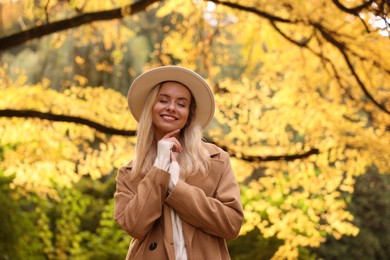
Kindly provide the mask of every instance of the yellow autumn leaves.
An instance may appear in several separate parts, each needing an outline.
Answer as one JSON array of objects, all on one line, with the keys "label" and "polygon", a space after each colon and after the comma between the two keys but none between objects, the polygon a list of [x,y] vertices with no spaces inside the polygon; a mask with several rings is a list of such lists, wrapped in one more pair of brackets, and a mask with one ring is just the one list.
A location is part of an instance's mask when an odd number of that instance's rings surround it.
[{"label": "yellow autumn leaves", "polygon": [[[102,39],[88,26],[74,32],[80,45],[87,45],[90,40],[100,41],[106,50],[117,46],[111,55],[114,64],[121,64],[127,49],[145,53],[136,62],[138,68],[128,68],[132,78],[142,66],[151,67],[176,61],[182,65],[196,70],[206,77],[214,90],[217,107],[215,119],[206,134],[218,144],[227,147],[232,156],[232,165],[241,187],[246,220],[241,231],[242,236],[254,228],[259,228],[264,237],[275,237],[285,242],[274,255],[274,259],[297,259],[299,247],[320,245],[328,235],[338,238],[344,235],[356,235],[359,231],[352,223],[353,217],[347,210],[349,198],[354,191],[355,178],[371,167],[384,174],[390,173],[390,117],[367,98],[358,80],[362,83],[378,102],[389,110],[389,39],[377,33],[368,13],[355,17],[340,10],[330,1],[230,1],[287,20],[273,25],[266,16],[201,1],[172,0],[162,3],[155,16],[167,19],[160,32],[152,35],[158,39],[149,54],[146,40],[140,37],[127,46],[126,39],[137,37],[137,31],[116,22],[114,31],[107,22]],[[0,118],[1,173],[14,176],[13,188],[57,198],[52,183],[70,186],[86,175],[97,178],[107,175],[133,157],[134,137],[106,135],[84,125],[35,119]],[[34,110],[42,112],[84,118],[112,128],[135,130],[135,123],[127,110],[126,98],[116,91],[102,87],[88,87],[88,79],[81,75],[74,75],[73,79],[76,85],[68,81],[58,92],[52,89],[49,81],[45,80],[36,85],[26,84],[27,78],[23,72],[6,64],[0,70],[0,109]],[[103,3],[90,1],[83,7],[83,1],[70,1],[70,7],[91,11],[126,5],[128,1],[117,0]],[[292,161],[260,161],[268,156],[276,156],[300,154],[314,148],[319,150],[319,154]],[[324,32],[341,43],[357,77],[352,73],[339,49],[324,37]],[[115,73],[113,64],[104,61],[94,64],[98,72]],[[61,46],[66,38],[66,34],[58,34],[51,40],[54,48]],[[88,61],[87,57],[75,56],[75,63],[82,68]],[[32,1],[28,1],[28,16],[34,17]],[[261,160],[254,162],[243,160],[244,156],[254,156]],[[355,6],[356,1],[342,2],[347,6]],[[35,12],[44,22],[44,12]],[[142,63],[150,55],[151,65]],[[133,16],[134,24],[142,19],[138,16]],[[321,25],[322,33],[312,25]],[[20,75],[12,81],[10,75]],[[301,44],[306,47],[297,46],[291,40]],[[50,1],[51,8],[57,1]]]}]

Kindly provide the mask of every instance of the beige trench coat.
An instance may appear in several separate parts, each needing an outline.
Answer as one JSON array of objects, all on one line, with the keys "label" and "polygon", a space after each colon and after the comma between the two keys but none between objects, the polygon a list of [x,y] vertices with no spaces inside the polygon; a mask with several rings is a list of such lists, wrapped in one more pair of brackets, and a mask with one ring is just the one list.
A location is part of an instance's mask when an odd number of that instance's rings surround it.
[{"label": "beige trench coat", "polygon": [[187,253],[189,260],[207,260],[230,259],[225,239],[234,239],[238,236],[243,220],[243,212],[238,185],[231,167],[228,154],[221,149],[214,145],[204,143],[211,156],[211,166],[207,176],[193,175],[184,181],[180,180],[169,195],[167,192],[171,174],[154,166],[144,177],[131,175],[131,163],[120,168],[116,180],[116,185],[114,217],[120,227],[133,237],[126,259],[158,260],[169,259],[175,259],[172,224],[170,215],[171,207],[178,213],[182,221],[183,231]]}]

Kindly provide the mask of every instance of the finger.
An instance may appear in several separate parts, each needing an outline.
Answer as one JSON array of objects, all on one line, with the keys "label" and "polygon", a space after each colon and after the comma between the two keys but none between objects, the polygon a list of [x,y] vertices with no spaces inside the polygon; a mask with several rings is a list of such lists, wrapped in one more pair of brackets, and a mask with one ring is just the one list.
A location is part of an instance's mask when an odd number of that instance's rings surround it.
[{"label": "finger", "polygon": [[173,150],[176,152],[182,152],[183,149],[181,144],[176,138],[172,137],[173,138],[166,139],[173,143]]},{"label": "finger", "polygon": [[179,134],[180,130],[181,129],[177,129],[173,131],[166,134],[162,139],[166,139],[177,136]]}]

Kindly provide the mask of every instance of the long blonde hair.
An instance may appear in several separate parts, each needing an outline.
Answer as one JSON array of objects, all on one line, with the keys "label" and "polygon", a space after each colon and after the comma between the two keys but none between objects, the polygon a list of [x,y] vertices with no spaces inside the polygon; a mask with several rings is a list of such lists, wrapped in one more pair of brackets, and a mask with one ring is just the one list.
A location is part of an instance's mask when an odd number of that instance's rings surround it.
[{"label": "long blonde hair", "polygon": [[[195,173],[206,174],[208,170],[210,162],[210,157],[208,151],[202,145],[202,129],[196,118],[195,107],[196,109],[196,101],[191,93],[191,100],[189,122],[181,131],[179,141],[183,147],[183,151],[177,155],[177,159],[180,166],[181,177],[185,178]],[[145,174],[153,166],[157,153],[157,140],[155,140],[155,127],[152,122],[152,109],[155,103],[162,84],[162,83],[154,87],[149,94],[139,120],[137,135],[137,140],[135,148],[135,156],[133,160],[133,172],[136,174]]]}]

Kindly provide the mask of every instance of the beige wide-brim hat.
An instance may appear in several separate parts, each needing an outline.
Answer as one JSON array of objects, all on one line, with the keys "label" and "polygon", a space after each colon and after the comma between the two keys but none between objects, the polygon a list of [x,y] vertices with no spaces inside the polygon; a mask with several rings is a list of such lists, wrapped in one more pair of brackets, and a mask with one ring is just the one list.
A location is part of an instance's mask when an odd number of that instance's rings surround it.
[{"label": "beige wide-brim hat", "polygon": [[215,109],[215,105],[214,96],[207,82],[199,75],[193,71],[183,67],[177,66],[162,66],[147,71],[138,76],[132,83],[127,94],[129,108],[134,118],[139,121],[142,112],[147,98],[150,92],[157,84],[168,81],[173,81],[178,82],[186,86],[191,91],[196,103],[195,118],[199,123],[203,129],[207,128],[213,117]]}]

